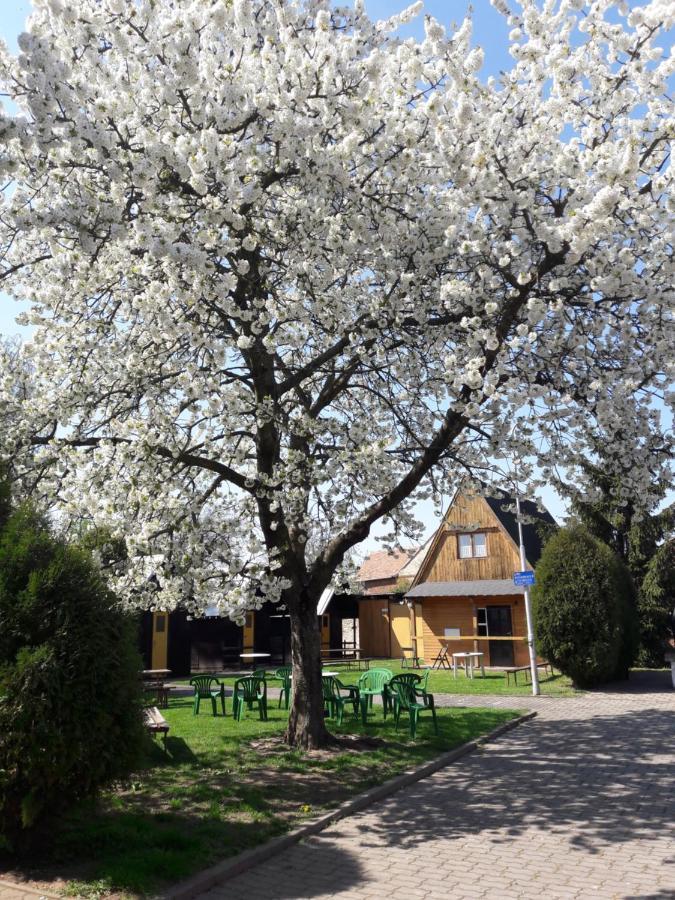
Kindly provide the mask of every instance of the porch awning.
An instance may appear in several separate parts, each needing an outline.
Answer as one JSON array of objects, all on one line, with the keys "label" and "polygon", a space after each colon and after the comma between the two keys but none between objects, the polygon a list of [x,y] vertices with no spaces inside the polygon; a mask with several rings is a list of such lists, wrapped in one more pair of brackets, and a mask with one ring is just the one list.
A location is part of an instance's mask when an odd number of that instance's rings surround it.
[{"label": "porch awning", "polygon": [[522,594],[522,589],[517,586],[509,579],[492,579],[486,580],[439,582],[426,582],[419,584],[410,590],[405,596],[409,598],[440,597],[476,597],[499,596],[510,596]]}]

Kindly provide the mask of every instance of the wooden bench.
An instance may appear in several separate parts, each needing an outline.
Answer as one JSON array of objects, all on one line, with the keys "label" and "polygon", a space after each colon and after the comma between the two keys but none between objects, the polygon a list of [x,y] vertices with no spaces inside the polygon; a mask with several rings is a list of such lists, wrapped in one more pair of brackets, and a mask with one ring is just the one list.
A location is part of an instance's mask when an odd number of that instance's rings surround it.
[{"label": "wooden bench", "polygon": [[[506,676],[507,684],[510,684],[510,676],[513,675],[515,684],[517,685],[517,676],[518,672],[525,672],[527,677],[531,678],[530,665],[524,665],[522,666],[515,666],[505,667],[503,670]],[[553,674],[553,669],[551,664],[545,660],[537,664],[537,669],[544,669],[545,674]]]},{"label": "wooden bench", "polygon": [[169,730],[170,726],[157,707],[148,707],[143,710],[145,728],[152,734],[162,734],[163,743],[166,751],[166,736]]},{"label": "wooden bench", "polygon": [[523,666],[515,666],[505,667],[503,670],[506,676],[507,685],[511,684],[510,683],[510,678],[513,674],[514,681],[517,686],[517,674],[520,672],[530,672],[530,665],[525,665]]}]

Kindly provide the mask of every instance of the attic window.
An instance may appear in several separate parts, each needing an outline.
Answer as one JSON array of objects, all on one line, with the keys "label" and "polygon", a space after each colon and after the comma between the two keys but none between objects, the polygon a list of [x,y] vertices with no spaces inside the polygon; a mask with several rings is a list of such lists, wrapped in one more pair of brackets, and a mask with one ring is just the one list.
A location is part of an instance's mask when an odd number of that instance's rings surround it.
[{"label": "attic window", "polygon": [[460,559],[479,557],[487,557],[487,538],[485,533],[473,533],[471,534],[462,534],[458,535],[458,554]]}]

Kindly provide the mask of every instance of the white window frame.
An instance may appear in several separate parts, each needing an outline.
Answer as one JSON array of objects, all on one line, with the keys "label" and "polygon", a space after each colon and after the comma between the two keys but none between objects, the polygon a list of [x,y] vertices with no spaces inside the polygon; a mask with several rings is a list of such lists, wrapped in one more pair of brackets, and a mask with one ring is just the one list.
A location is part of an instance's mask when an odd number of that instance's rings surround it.
[{"label": "white window frame", "polygon": [[[468,533],[458,534],[458,541],[457,545],[458,551],[458,559],[464,559],[479,558],[483,559],[488,557],[487,532],[477,532],[475,533]],[[481,553],[476,552],[477,548],[476,539],[477,537],[484,538],[481,547],[485,551]],[[462,539],[466,540],[468,538],[470,543],[462,545]],[[463,552],[468,549],[469,553]]]}]

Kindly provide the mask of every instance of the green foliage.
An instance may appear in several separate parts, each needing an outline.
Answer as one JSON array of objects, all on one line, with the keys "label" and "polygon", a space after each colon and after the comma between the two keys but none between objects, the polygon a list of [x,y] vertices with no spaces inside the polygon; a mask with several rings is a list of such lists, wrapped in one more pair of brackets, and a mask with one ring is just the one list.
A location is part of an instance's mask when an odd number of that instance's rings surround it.
[{"label": "green foliage", "polygon": [[114,607],[114,599],[88,552],[55,539],[44,522],[31,510],[20,510],[9,517],[0,533],[0,836],[16,846],[40,817],[80,797],[93,793],[100,785],[128,771],[136,758],[143,739],[139,677],[140,661],[135,648],[135,634],[131,622]]},{"label": "green foliage", "polygon": [[536,569],[536,582],[532,595],[539,651],[580,687],[589,687],[616,677],[626,677],[637,648],[637,628],[633,587],[629,572],[613,551],[581,526],[576,526],[560,530],[546,545]]},{"label": "green foliage", "polygon": [[[675,504],[658,512],[645,512],[639,520],[635,514],[637,503],[629,498],[620,502],[615,498],[620,482],[612,467],[607,465],[607,450],[599,445],[596,449],[597,464],[587,460],[578,462],[599,493],[599,498],[592,501],[581,498],[562,483],[557,486],[569,496],[575,517],[597,538],[610,546],[628,567],[640,600],[637,606],[639,625],[637,662],[644,666],[659,666],[663,664],[662,646],[671,635],[667,617],[655,610],[653,600],[642,596],[642,585],[652,561],[675,527]],[[657,485],[657,494],[664,498],[668,485],[664,482]]]},{"label": "green foliage", "polygon": [[439,735],[428,725],[420,725],[415,742],[410,741],[406,722],[396,729],[391,715],[384,721],[381,708],[376,708],[365,726],[348,714],[339,729],[331,719],[331,729],[341,734],[362,734],[371,740],[359,753],[352,739],[343,748],[319,755],[291,749],[281,742],[289,714],[272,702],[267,722],[251,716],[237,723],[229,713],[226,717],[192,716],[192,697],[171,697],[169,709],[162,711],[170,725],[166,754],[157,739],[149,748],[145,766],[134,775],[133,783],[116,785],[114,791],[103,793],[98,803],[83,803],[63,813],[42,849],[41,870],[54,859],[61,877],[78,879],[67,886],[68,893],[95,899],[113,891],[116,896],[161,896],[168,885],[209,865],[260,844],[302,822],[307,816],[326,811],[348,798],[427,761],[460,744],[475,739],[517,715],[509,709],[438,708]]},{"label": "green foliage", "polygon": [[663,544],[651,560],[641,586],[638,597],[638,608],[640,623],[640,649],[637,661],[639,666],[650,667],[659,667],[663,665],[667,641],[675,637],[675,539]]},{"label": "green foliage", "polygon": [[3,479],[3,470],[0,464],[0,528],[2,528],[10,515],[11,509],[11,493],[9,480]]}]

